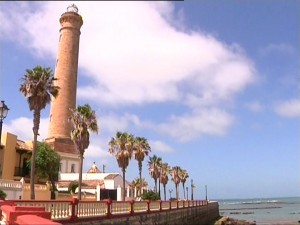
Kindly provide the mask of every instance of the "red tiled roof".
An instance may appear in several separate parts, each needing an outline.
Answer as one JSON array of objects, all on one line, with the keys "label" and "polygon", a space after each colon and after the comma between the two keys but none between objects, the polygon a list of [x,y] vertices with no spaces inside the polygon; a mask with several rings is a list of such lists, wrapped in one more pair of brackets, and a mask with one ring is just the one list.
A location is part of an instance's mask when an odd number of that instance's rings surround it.
[{"label": "red tiled roof", "polygon": [[111,174],[107,175],[104,179],[113,179],[119,175],[120,174]]},{"label": "red tiled roof", "polygon": [[16,149],[19,149],[32,151],[32,141],[31,143],[19,140],[17,140],[16,147]]},{"label": "red tiled roof", "polygon": [[[104,186],[104,181],[102,180],[83,180],[82,183],[82,187],[87,188],[96,188],[97,185],[100,185],[102,189],[106,188]],[[72,181],[59,181],[55,183],[61,187],[68,187],[69,185]]]}]

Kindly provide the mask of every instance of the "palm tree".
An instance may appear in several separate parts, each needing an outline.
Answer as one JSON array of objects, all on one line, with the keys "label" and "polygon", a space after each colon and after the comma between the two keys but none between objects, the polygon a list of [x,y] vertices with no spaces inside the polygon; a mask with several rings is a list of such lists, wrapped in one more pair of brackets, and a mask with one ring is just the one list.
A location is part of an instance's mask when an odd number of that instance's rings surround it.
[{"label": "palm tree", "polygon": [[142,194],[142,185],[143,187],[141,172],[142,174],[142,163],[146,155],[147,157],[148,155],[151,150],[151,148],[146,138],[141,137],[137,137],[135,138],[134,147],[134,154],[135,158],[138,162],[139,176],[140,181],[141,181],[139,189],[140,192],[138,193]]},{"label": "palm tree", "polygon": [[168,183],[169,177],[168,179],[168,175],[170,172],[170,165],[169,167],[168,163],[162,163],[161,168],[161,172],[160,181],[163,185],[164,191],[164,199],[166,202],[166,184]]},{"label": "palm tree", "polygon": [[125,178],[126,168],[128,167],[130,159],[132,158],[134,143],[134,136],[126,132],[122,132],[124,133],[117,131],[115,139],[114,137],[110,139],[109,146],[109,153],[115,156],[117,160],[118,164],[118,165],[121,169],[123,174],[123,192],[122,199],[124,202],[125,198]]},{"label": "palm tree", "polygon": [[74,109],[70,109],[71,113],[70,118],[70,120],[73,126],[71,133],[71,138],[79,152],[80,156],[80,169],[79,173],[78,196],[78,200],[81,200],[81,192],[82,180],[83,158],[85,150],[86,149],[87,149],[89,145],[89,137],[90,139],[89,131],[91,132],[98,133],[98,127],[96,115],[94,110],[92,110],[90,106],[87,104],[83,105],[85,106],[78,106]]},{"label": "palm tree", "polygon": [[35,68],[31,69],[27,69],[25,74],[23,78],[21,78],[22,83],[21,84],[19,90],[27,99],[29,106],[30,111],[33,111],[33,131],[34,137],[32,153],[31,162],[30,188],[30,196],[33,201],[35,198],[34,185],[36,152],[37,150],[37,138],[39,129],[40,119],[41,110],[45,108],[47,104],[51,103],[51,96],[57,97],[59,92],[59,87],[54,85],[54,80],[56,80],[51,69],[49,68],[44,68],[40,66],[36,66]]},{"label": "palm tree", "polygon": [[148,165],[149,172],[151,176],[154,180],[155,185],[154,190],[157,194],[157,179],[159,178],[160,174],[160,166],[162,161],[161,157],[156,157],[158,156],[154,155],[153,156],[149,158]]},{"label": "palm tree", "polygon": [[188,172],[184,169],[182,169],[180,170],[178,175],[181,183],[182,183],[184,195],[184,199],[186,199],[185,190],[185,184],[186,180],[189,176]]},{"label": "palm tree", "polygon": [[181,169],[179,166],[174,166],[171,171],[172,181],[174,182],[176,191],[176,198],[178,201],[179,197],[179,193],[178,186],[180,182],[179,173]]}]

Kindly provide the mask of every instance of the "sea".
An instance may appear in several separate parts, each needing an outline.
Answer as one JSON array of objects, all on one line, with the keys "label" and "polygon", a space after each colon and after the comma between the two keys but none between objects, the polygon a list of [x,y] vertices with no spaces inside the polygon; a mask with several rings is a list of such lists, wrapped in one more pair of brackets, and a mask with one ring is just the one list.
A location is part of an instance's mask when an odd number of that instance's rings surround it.
[{"label": "sea", "polygon": [[281,224],[288,225],[296,224],[300,225],[300,197],[285,197],[283,198],[266,198],[244,199],[235,199],[217,200],[219,203],[219,207],[220,215],[237,219],[242,220],[246,220],[251,222],[255,221],[257,225],[277,225]]}]

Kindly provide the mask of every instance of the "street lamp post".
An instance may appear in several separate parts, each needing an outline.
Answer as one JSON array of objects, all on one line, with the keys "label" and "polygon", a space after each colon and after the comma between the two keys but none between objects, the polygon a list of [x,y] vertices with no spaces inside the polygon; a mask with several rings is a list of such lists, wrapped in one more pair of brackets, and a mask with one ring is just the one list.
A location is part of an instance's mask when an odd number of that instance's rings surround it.
[{"label": "street lamp post", "polygon": [[171,194],[173,190],[174,189],[169,189],[170,199],[171,201]]},{"label": "street lamp post", "polygon": [[187,201],[188,199],[188,187],[186,187],[187,195]]},{"label": "street lamp post", "polygon": [[193,179],[191,179],[191,200],[194,200],[193,195],[194,184],[193,183]]},{"label": "street lamp post", "polygon": [[3,121],[6,117],[8,113],[9,108],[7,106],[4,102],[5,101],[1,101],[0,106],[0,147],[1,145],[1,141],[2,131],[2,127]]}]

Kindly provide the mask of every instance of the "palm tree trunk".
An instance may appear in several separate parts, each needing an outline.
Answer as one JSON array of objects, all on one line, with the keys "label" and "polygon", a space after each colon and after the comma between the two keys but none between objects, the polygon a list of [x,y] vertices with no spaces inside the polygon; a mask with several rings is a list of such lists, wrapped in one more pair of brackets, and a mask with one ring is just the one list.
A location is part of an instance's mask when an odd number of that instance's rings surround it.
[{"label": "palm tree trunk", "polygon": [[184,200],[186,197],[185,192],[185,188],[184,183],[182,183],[184,196]]},{"label": "palm tree trunk", "polygon": [[178,184],[175,184],[176,194],[176,199],[178,200],[179,195],[178,192]]},{"label": "palm tree trunk", "polygon": [[142,173],[142,164],[139,160],[138,164],[139,162],[139,176],[140,180],[139,185],[140,186],[139,189],[139,196],[143,195],[142,194],[142,186],[143,188],[142,183],[143,183],[142,180],[141,171]]},{"label": "palm tree trunk", "polygon": [[34,110],[33,129],[34,137],[32,154],[31,163],[31,167],[30,184],[30,192],[31,200],[34,200],[35,198],[35,192],[34,188],[35,178],[35,169],[36,161],[37,143],[37,139],[39,127],[40,121],[40,111],[38,110]]},{"label": "palm tree trunk", "polygon": [[160,184],[161,183],[160,180],[160,176],[159,178],[159,191],[158,189],[159,195],[159,199],[161,199]]},{"label": "palm tree trunk", "polygon": [[166,201],[166,185],[164,183],[163,187],[164,189],[164,201]]},{"label": "palm tree trunk", "polygon": [[158,178],[154,179],[154,184],[155,182],[154,190],[156,194],[157,192],[157,179]]},{"label": "palm tree trunk", "polygon": [[31,192],[30,196],[31,200],[34,200],[35,198],[35,192],[34,188],[35,178],[34,180],[35,176],[35,172],[36,156],[37,140],[37,134],[34,134],[33,148],[32,153],[31,163],[31,167],[30,184],[30,194]]},{"label": "palm tree trunk", "polygon": [[125,168],[122,168],[123,176],[123,192],[122,201],[125,201],[125,195],[126,197],[125,192]]},{"label": "palm tree trunk", "polygon": [[82,177],[83,161],[83,154],[80,153],[80,166],[79,175],[78,190],[78,200],[81,200],[81,191],[82,181]]},{"label": "palm tree trunk", "polygon": [[55,186],[55,182],[53,178],[51,178],[51,187],[52,185],[51,192],[51,200],[55,200],[55,190],[56,190]]}]

